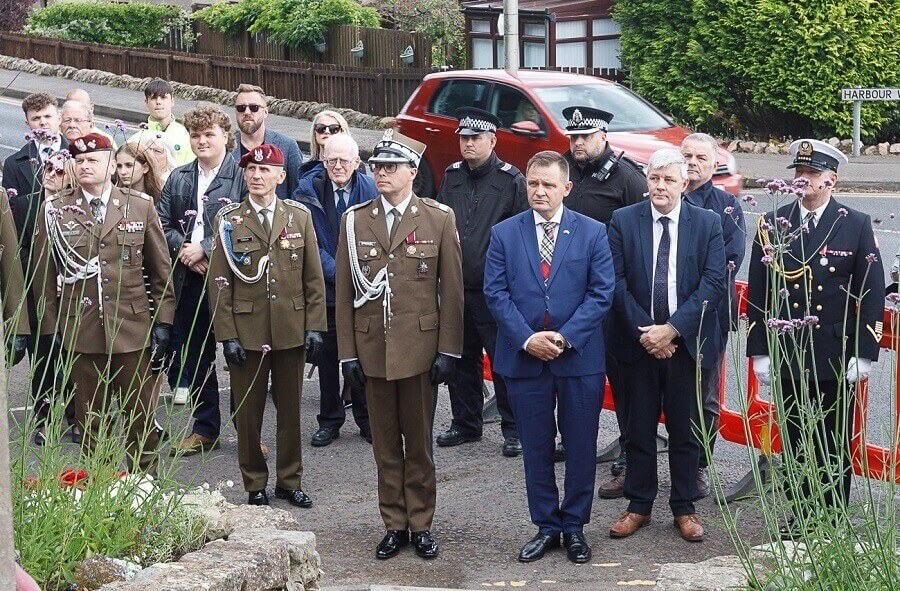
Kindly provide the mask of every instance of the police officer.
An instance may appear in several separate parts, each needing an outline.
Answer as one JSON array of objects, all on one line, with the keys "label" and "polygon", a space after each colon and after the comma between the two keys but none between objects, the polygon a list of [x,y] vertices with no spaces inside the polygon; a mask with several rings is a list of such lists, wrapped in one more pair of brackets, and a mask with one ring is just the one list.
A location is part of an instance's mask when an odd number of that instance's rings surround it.
[{"label": "police officer", "polygon": [[6,190],[0,187],[0,297],[2,295],[4,331],[7,341],[9,367],[16,365],[23,359],[27,349],[29,336],[31,332],[28,311],[25,301],[25,285],[19,253],[17,232]]},{"label": "police officer", "polygon": [[[156,361],[166,353],[174,311],[174,296],[170,280],[171,266],[165,239],[151,196],[111,184],[115,163],[110,139],[94,132],[72,141],[69,147],[74,159],[74,168],[79,187],[47,196],[38,220],[34,238],[35,298],[46,301],[40,331],[42,335],[61,334],[63,349],[73,356],[70,376],[75,385],[76,419],[82,424],[86,449],[93,451],[100,428],[108,427],[112,394],[116,394],[126,420],[128,464],[149,471],[155,470],[158,435],[152,419],[156,406],[151,375],[151,354]],[[62,277],[61,297],[57,297],[57,271]],[[148,275],[149,289],[145,284],[144,273]]]},{"label": "police officer", "polygon": [[[453,418],[450,428],[436,438],[438,446],[452,446],[481,439],[483,426],[483,350],[493,360],[497,326],[486,306],[483,290],[485,259],[491,228],[496,224],[527,208],[527,201],[524,177],[517,168],[500,160],[495,153],[496,131],[501,122],[495,115],[477,108],[461,108],[456,113],[459,123],[457,131],[463,160],[449,166],[435,200],[450,207],[454,212],[461,246],[465,295],[463,335],[463,355],[449,384],[449,391]],[[495,373],[493,382],[504,441],[502,452],[506,457],[515,457],[523,452],[502,377]]]},{"label": "police officer", "polygon": [[379,197],[345,212],[336,259],[336,315],[339,351],[344,378],[352,387],[365,388],[378,475],[379,506],[387,532],[375,551],[377,559],[391,558],[412,540],[417,555],[427,559],[437,557],[438,546],[430,531],[436,502],[436,480],[431,448],[437,384],[447,382],[462,351],[463,289],[461,258],[453,211],[448,206],[414,196],[412,186],[425,145],[388,129],[369,161],[373,168]]},{"label": "police officer", "polygon": [[238,436],[238,458],[249,505],[267,505],[268,466],[259,445],[270,374],[276,410],[276,479],[275,496],[299,507],[312,507],[312,500],[301,488],[302,466],[300,422],[300,401],[306,356],[313,360],[322,343],[321,331],[326,331],[325,286],[311,214],[306,207],[294,201],[276,198],[276,189],[286,178],[284,154],[275,145],[263,144],[247,152],[240,160],[250,200],[222,208],[217,216],[215,248],[207,275],[210,301],[214,311],[214,334],[223,344],[223,352],[229,368],[235,407],[235,420]]},{"label": "police officer", "polygon": [[[573,187],[563,204],[574,211],[588,216],[608,225],[614,211],[622,207],[636,203],[646,198],[647,190],[646,178],[638,165],[621,153],[616,153],[607,142],[607,131],[614,114],[600,109],[582,106],[564,108],[563,114],[567,121],[565,134],[570,138],[570,150],[564,155],[568,163]],[[615,400],[617,419],[620,431],[619,441],[622,451],[612,467],[613,480],[600,486],[598,493],[602,498],[620,498],[624,493],[624,484],[626,461],[625,444],[628,404],[627,395],[622,395],[617,362],[608,350],[606,359],[607,375]],[[609,323],[612,317],[612,312],[607,317]],[[561,443],[557,451],[557,458],[561,447]]]},{"label": "police officer", "polygon": [[[883,329],[884,275],[881,258],[870,217],[837,202],[831,194],[841,165],[848,159],[834,147],[818,140],[804,139],[790,144],[795,190],[802,192],[802,196],[761,217],[752,251],[749,274],[747,355],[753,358],[753,369],[762,385],[778,380],[773,386],[773,397],[782,396],[787,430],[783,456],[788,472],[797,474],[799,486],[786,478],[786,492],[792,506],[793,517],[782,528],[782,536],[796,538],[815,516],[803,514],[812,487],[804,477],[818,472],[826,502],[839,509],[848,503],[851,477],[850,442],[856,383],[868,376],[879,354]],[[782,364],[773,368],[769,341],[774,339]]]}]

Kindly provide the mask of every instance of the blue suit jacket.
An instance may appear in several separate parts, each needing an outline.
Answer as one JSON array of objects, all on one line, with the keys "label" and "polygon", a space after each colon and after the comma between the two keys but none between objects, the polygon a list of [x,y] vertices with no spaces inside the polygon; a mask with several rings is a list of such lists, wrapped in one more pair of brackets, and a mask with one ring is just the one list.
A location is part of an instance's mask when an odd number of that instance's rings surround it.
[{"label": "blue suit jacket", "polygon": [[[605,225],[565,208],[557,235],[549,279],[546,287],[540,269],[540,258],[532,209],[527,210],[496,225],[492,230],[486,261],[484,288],[487,304],[498,326],[498,333],[493,369],[502,376],[517,378],[536,377],[542,373],[544,362],[523,350],[524,343],[533,333],[545,330],[558,331],[572,346],[549,364],[552,374],[562,377],[584,376],[605,372],[605,349],[602,328],[604,317],[611,306],[614,286],[614,273]],[[547,311],[550,317],[549,325],[544,325]]]},{"label": "blue suit jacket", "polygon": [[[677,308],[668,321],[680,334],[694,359],[698,359],[698,337],[702,367],[712,367],[721,350],[721,332],[716,309],[725,293],[726,269],[721,223],[718,214],[682,201],[678,227],[676,270]],[[645,350],[639,341],[641,334],[637,327],[653,325],[651,310],[653,265],[653,225],[650,200],[614,211],[610,225],[609,242],[615,268],[616,280],[613,317],[606,328],[612,347],[611,352],[616,358],[626,362],[637,361]]]}]

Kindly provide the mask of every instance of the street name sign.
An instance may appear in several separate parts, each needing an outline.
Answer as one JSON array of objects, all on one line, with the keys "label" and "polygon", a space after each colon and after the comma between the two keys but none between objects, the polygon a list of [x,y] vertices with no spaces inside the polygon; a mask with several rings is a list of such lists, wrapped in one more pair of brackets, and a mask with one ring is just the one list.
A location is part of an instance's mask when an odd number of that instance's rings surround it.
[{"label": "street name sign", "polygon": [[841,92],[841,101],[895,101],[900,100],[900,88],[844,88]]}]

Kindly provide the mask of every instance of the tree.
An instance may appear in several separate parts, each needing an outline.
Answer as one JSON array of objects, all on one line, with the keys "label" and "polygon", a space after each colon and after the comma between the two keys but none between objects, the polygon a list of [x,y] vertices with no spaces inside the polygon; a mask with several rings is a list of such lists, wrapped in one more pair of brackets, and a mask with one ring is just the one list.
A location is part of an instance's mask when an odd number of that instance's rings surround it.
[{"label": "tree", "polygon": [[397,29],[422,32],[432,40],[432,61],[435,66],[451,65],[460,66],[465,63],[465,26],[464,17],[457,0],[381,0],[378,4],[379,13]]},{"label": "tree", "polygon": [[20,0],[0,0],[0,30],[16,32],[21,31],[25,24],[31,11],[33,6],[31,2]]}]

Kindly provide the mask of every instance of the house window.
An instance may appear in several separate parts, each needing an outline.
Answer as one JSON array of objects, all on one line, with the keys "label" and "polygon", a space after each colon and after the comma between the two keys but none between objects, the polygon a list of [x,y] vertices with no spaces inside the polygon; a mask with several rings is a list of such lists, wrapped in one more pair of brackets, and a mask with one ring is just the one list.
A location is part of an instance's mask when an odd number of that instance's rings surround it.
[{"label": "house window", "polygon": [[545,38],[546,35],[544,23],[537,23],[525,22],[523,25],[523,36],[530,37],[534,37]]},{"label": "house window", "polygon": [[497,47],[496,60],[497,68],[505,68],[505,43],[502,38],[497,41]]},{"label": "house window", "polygon": [[494,68],[493,51],[493,39],[471,38],[471,54],[472,66],[474,69],[485,68]]},{"label": "house window", "polygon": [[580,21],[569,21],[557,22],[556,27],[556,38],[560,40],[564,39],[583,38],[587,37],[587,21],[582,20]]},{"label": "house window", "polygon": [[592,32],[594,37],[599,37],[613,35],[620,35],[620,25],[614,19],[593,19],[593,30]]},{"label": "house window", "polygon": [[607,68],[618,69],[621,65],[620,59],[621,47],[620,38],[615,38],[593,41],[593,67],[598,68]]},{"label": "house window", "polygon": [[546,67],[546,51],[544,43],[525,42],[524,45],[523,66],[527,68],[541,68]]},{"label": "house window", "polygon": [[471,20],[471,32],[478,33],[491,34],[491,22],[488,20]]},{"label": "house window", "polygon": [[587,42],[581,40],[580,42],[558,43],[556,47],[556,66],[561,67],[587,67]]}]

